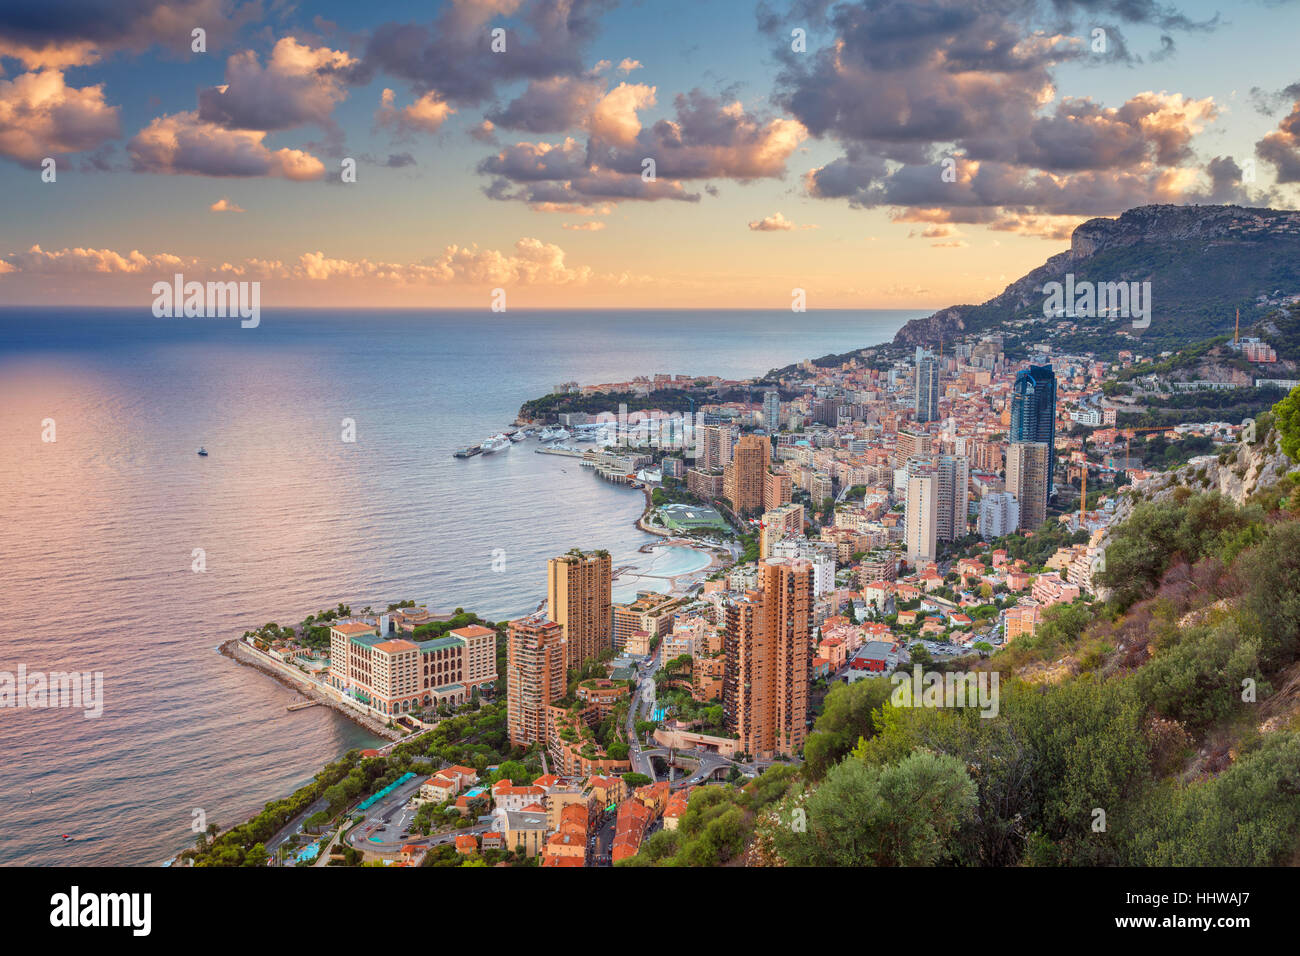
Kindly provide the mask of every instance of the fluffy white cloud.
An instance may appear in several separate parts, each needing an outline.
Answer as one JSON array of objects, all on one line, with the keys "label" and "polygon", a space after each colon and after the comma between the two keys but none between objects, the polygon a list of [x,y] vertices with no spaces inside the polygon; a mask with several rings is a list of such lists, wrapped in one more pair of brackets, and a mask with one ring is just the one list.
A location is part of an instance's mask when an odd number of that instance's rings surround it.
[{"label": "fluffy white cloud", "polygon": [[189,111],[156,118],[127,144],[127,148],[136,170],[155,173],[245,177],[277,176],[298,182],[323,178],[325,168],[319,159],[301,150],[284,148],[272,151],[262,144],[267,132],[258,130],[234,130],[201,120],[196,112]]},{"label": "fluffy white cloud", "polygon": [[0,80],[0,154],[28,164],[37,164],[43,157],[92,149],[119,134],[118,108],[105,104],[102,85],[79,88],[67,86],[62,72],[54,69],[22,74],[11,80]]}]

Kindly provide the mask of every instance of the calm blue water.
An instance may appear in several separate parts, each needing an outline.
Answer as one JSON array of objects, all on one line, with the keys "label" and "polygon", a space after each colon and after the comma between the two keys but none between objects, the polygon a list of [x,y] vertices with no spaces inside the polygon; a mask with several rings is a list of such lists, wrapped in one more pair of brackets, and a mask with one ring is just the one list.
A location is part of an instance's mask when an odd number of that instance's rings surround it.
[{"label": "calm blue water", "polygon": [[[232,320],[156,320],[135,310],[0,310],[0,669],[104,671],[104,715],[95,721],[69,710],[0,709],[0,863],[156,864],[190,843],[193,811],[225,827],[302,784],[324,763],[373,739],[349,721],[321,707],[288,714],[293,692],[213,652],[216,644],[271,620],[292,621],[342,600],[359,606],[413,598],[441,611],[460,606],[498,620],[534,609],[545,594],[545,558],[575,546],[610,549],[615,561],[657,576],[691,569],[692,552],[639,553],[641,493],[605,483],[567,459],[533,454],[534,442],[463,462],[450,453],[507,427],[522,402],[563,381],[604,382],[663,372],[745,377],[796,361],[888,340],[913,312],[809,312],[791,333],[791,313],[707,312],[275,312],[247,331]],[[341,441],[342,419],[355,420],[355,443]],[[44,419],[54,419],[56,442],[41,441]],[[206,572],[190,570],[196,548],[205,550]],[[623,593],[659,580],[626,578]],[[491,571],[497,548],[506,552],[505,571]]]}]

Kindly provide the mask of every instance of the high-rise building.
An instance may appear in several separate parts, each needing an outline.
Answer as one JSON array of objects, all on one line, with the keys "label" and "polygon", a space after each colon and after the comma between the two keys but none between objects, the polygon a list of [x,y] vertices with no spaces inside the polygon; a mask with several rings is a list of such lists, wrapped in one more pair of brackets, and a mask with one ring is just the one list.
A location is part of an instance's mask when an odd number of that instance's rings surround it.
[{"label": "high-rise building", "polygon": [[1019,527],[1019,506],[1015,495],[1009,492],[994,492],[985,495],[980,502],[979,525],[979,535],[986,541],[1002,537],[1012,533]]},{"label": "high-rise building", "polygon": [[908,562],[915,567],[935,560],[937,556],[938,502],[938,480],[934,467],[922,467],[908,477],[904,520]]},{"label": "high-rise building", "polygon": [[969,467],[966,457],[941,455],[936,458],[937,492],[937,538],[941,541],[955,541],[965,536],[968,523],[969,497]]},{"label": "high-rise building", "polygon": [[916,352],[915,397],[915,417],[918,422],[927,422],[939,420],[939,365],[934,356],[918,346]]},{"label": "high-rise building", "polygon": [[772,558],[759,563],[758,589],[747,592],[746,597],[727,606],[724,636],[725,667],[723,683],[723,708],[726,727],[738,736],[738,749],[761,759],[799,753],[805,741],[812,656],[813,567],[800,559]]},{"label": "high-rise building", "polygon": [[1049,488],[1052,456],[1047,443],[1043,442],[1024,443],[1019,442],[1008,445],[1005,489],[1015,496],[1019,507],[1019,524],[1022,529],[1036,530],[1046,518],[1046,510]]},{"label": "high-rise building", "polygon": [[903,467],[904,463],[914,456],[927,456],[932,453],[933,441],[932,436],[925,432],[901,430],[897,433],[894,460],[895,467]]},{"label": "high-rise building", "polygon": [[609,552],[601,550],[585,553],[576,549],[548,561],[548,604],[549,618],[564,627],[567,667],[577,667],[612,645],[612,565]]},{"label": "high-rise building", "polygon": [[[1045,443],[1048,450],[1047,497],[1052,494],[1054,486],[1051,466],[1055,457],[1055,420],[1057,389],[1056,377],[1050,364],[1030,367],[1017,373],[1011,400],[1009,441],[1013,443]],[[1027,521],[1022,523],[1030,528]]]},{"label": "high-rise building", "polygon": [[539,615],[512,621],[509,626],[507,666],[507,727],[511,746],[527,746],[532,743],[544,743],[548,740],[547,715],[549,705],[563,698],[566,692],[566,671],[564,630],[562,626]]},{"label": "high-rise building", "polygon": [[707,472],[724,468],[732,459],[734,444],[733,431],[728,423],[701,426],[702,437],[702,461],[697,461],[697,467]]},{"label": "high-rise building", "polygon": [[770,458],[770,443],[767,437],[754,434],[748,434],[741,437],[734,448],[732,461],[724,468],[724,495],[737,513],[762,510],[764,502],[764,480]]},{"label": "high-rise building", "polygon": [[779,393],[775,390],[768,390],[764,393],[763,402],[763,416],[765,428],[771,435],[780,429],[780,400]]},{"label": "high-rise building", "polygon": [[804,510],[801,504],[786,504],[779,507],[765,511],[761,521],[759,558],[764,559],[771,556],[771,546],[785,537],[803,535]]},{"label": "high-rise building", "polygon": [[792,498],[793,487],[791,477],[785,473],[769,472],[764,475],[763,510],[772,510],[790,502]]}]

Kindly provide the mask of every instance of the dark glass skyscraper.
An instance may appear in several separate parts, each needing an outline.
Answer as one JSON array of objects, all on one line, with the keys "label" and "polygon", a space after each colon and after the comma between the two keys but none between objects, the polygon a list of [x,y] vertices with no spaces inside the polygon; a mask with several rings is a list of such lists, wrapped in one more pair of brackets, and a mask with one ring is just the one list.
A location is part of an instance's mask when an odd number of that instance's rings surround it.
[{"label": "dark glass skyscraper", "polygon": [[1009,441],[1015,443],[1045,442],[1048,446],[1049,464],[1047,491],[1049,498],[1053,490],[1053,469],[1050,464],[1054,459],[1056,388],[1056,377],[1050,364],[1041,366],[1032,366],[1017,373],[1012,399]]}]

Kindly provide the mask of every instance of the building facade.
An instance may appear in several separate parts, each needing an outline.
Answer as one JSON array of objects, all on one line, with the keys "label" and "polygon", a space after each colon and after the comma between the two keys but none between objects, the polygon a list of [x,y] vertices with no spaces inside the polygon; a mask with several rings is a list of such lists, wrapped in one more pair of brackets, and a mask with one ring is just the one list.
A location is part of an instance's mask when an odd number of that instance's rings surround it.
[{"label": "building facade", "polygon": [[548,617],[563,627],[566,647],[566,667],[577,667],[612,646],[612,565],[609,553],[602,550],[584,553],[577,549],[548,561]]}]

